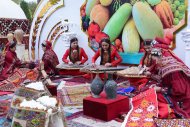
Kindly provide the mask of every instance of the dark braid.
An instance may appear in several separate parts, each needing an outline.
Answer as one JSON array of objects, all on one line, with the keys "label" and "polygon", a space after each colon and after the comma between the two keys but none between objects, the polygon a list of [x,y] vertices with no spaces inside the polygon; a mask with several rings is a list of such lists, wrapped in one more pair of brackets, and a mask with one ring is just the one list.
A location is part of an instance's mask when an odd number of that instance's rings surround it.
[{"label": "dark braid", "polygon": [[[69,59],[74,63],[75,62],[73,58],[71,57],[72,49],[71,44],[76,41],[78,42],[78,39],[75,37],[71,39],[70,42],[70,47],[69,51],[70,49],[69,55]],[[77,50],[78,54],[77,61],[79,61],[79,46],[77,46]]]},{"label": "dark braid", "polygon": [[[103,41],[104,42],[105,42],[109,44],[108,51],[108,56],[109,54],[108,61],[110,64],[111,62],[111,44],[109,38],[103,38],[101,41],[101,45]],[[101,47],[101,58],[100,65],[104,64],[103,63],[103,61],[104,49],[102,48],[102,44]]]}]

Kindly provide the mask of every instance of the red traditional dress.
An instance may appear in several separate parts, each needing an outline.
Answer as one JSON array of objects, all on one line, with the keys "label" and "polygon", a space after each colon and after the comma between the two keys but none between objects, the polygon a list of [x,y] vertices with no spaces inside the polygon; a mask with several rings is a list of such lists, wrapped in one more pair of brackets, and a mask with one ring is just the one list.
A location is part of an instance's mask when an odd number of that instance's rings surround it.
[{"label": "red traditional dress", "polygon": [[[159,75],[161,75],[162,79],[161,86],[169,89],[168,92],[167,97],[166,95],[164,96],[160,94],[158,94],[158,101],[163,104],[165,103],[165,104],[169,103],[171,104],[167,106],[171,108],[172,108],[176,114],[183,118],[190,118],[190,71],[188,67],[183,63],[178,61],[179,60],[174,59],[174,57],[170,56],[168,57],[163,57],[162,60],[162,65],[160,66],[157,65],[153,71],[153,73],[155,73]],[[171,113],[169,109],[168,111],[169,108],[161,106],[162,108],[159,109],[161,114],[160,118],[165,118],[170,117]]]},{"label": "red traditional dress", "polygon": [[[76,61],[80,61],[82,65],[83,64],[88,60],[88,57],[85,52],[83,48],[79,48],[79,54],[77,53],[75,53],[72,51],[77,49],[71,49],[71,59],[69,60],[67,59],[70,54],[70,47],[69,50],[68,48],[63,56],[62,61],[68,64],[71,60],[72,63],[78,62]],[[79,59],[78,57],[79,55]]]},{"label": "red traditional dress", "polygon": [[1,80],[0,85],[0,91],[14,91],[16,87],[22,83],[23,81],[27,80],[36,81],[39,75],[37,70],[36,69],[32,70],[27,68],[18,68],[22,65],[20,60],[17,57],[16,52],[10,50],[9,47],[8,47],[6,51],[4,62],[3,68],[1,72],[0,79]]},{"label": "red traditional dress", "polygon": [[[103,54],[103,58],[102,65],[103,65],[109,62],[108,60],[110,59],[111,60],[111,64],[112,66],[116,66],[120,63],[122,62],[122,58],[121,57],[118,53],[116,49],[112,47],[111,49],[111,53],[109,57],[108,52],[104,52]],[[96,63],[95,62],[100,55],[101,57],[102,51],[101,53],[101,48],[99,49],[98,50],[95,54],[92,59],[92,63]]]},{"label": "red traditional dress", "polygon": [[[88,57],[85,52],[84,49],[79,47],[78,51],[77,49],[71,49],[70,51],[70,48],[66,50],[65,54],[63,56],[62,61],[67,64],[70,62],[75,63],[78,61],[80,61],[82,65],[83,64],[88,60]],[[82,72],[79,71],[81,70],[77,69],[75,70],[68,70],[70,71],[66,70],[68,71],[62,70],[60,70],[60,74],[63,75],[70,75],[74,76],[81,75],[85,74]],[[69,60],[67,59],[69,56]]]},{"label": "red traditional dress", "polygon": [[16,52],[10,51],[12,50],[7,50],[5,56],[3,69],[1,73],[0,79],[2,80],[6,79],[12,74],[13,74],[15,68],[21,66],[21,62],[17,57]]},{"label": "red traditional dress", "polygon": [[162,50],[162,55],[166,57],[169,56],[171,56],[178,60],[178,61],[183,63],[184,62],[180,59],[171,51],[170,46],[172,41],[165,41],[165,39],[164,38],[160,38],[156,37],[155,39],[158,43],[154,45],[154,48],[161,48]]},{"label": "red traditional dress", "polygon": [[57,69],[56,70],[56,66],[60,63],[59,62],[58,58],[56,54],[51,48],[50,46],[49,49],[46,45],[46,50],[43,55],[42,60],[44,63],[44,70],[45,70],[47,74],[58,74],[59,73]]},{"label": "red traditional dress", "polygon": [[156,62],[152,60],[152,56],[151,53],[145,52],[144,56],[142,57],[140,61],[140,65],[148,67],[150,70],[154,67],[155,63]]},{"label": "red traditional dress", "polygon": [[[122,62],[122,58],[121,57],[118,53],[116,49],[113,47],[111,47],[111,52],[109,56],[108,52],[103,52],[103,55],[101,55],[102,53],[101,48],[99,49],[98,50],[95,54],[92,59],[92,63],[96,63],[95,62],[99,56],[103,57],[101,63],[99,64],[103,65],[107,64],[105,63],[111,63],[112,67],[116,67],[118,64]],[[108,76],[109,75],[105,75],[101,73],[100,75],[101,79],[107,78]],[[91,78],[91,75],[87,74],[88,75],[84,75],[85,78]],[[92,76],[95,77],[95,75]],[[110,62],[109,61],[110,58]]]},{"label": "red traditional dress", "polygon": [[[142,57],[140,61],[140,65],[142,65],[142,67],[145,66],[149,68],[151,71],[153,69],[156,63],[156,62],[152,60],[152,57],[151,53],[147,52],[145,52],[143,57]],[[147,78],[128,78],[128,79],[130,82],[132,84],[136,86],[137,86],[138,89],[140,89],[144,87],[144,85],[150,80]]]}]

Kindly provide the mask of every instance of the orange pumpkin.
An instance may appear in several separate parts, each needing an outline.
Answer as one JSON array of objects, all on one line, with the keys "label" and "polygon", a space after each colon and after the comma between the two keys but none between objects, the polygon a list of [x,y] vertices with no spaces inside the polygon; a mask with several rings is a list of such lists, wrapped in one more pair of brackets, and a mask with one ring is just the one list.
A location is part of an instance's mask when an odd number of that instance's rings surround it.
[{"label": "orange pumpkin", "polygon": [[90,20],[95,22],[99,25],[101,30],[103,30],[109,19],[109,10],[105,7],[100,4],[96,5],[92,8],[92,10],[90,14]]}]

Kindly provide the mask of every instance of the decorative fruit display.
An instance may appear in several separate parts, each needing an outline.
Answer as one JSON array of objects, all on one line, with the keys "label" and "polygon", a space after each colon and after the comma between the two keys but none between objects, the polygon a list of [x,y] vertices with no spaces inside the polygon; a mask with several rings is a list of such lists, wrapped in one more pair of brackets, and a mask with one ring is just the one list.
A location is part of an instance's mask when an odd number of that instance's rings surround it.
[{"label": "decorative fruit display", "polygon": [[108,35],[103,32],[99,31],[101,32],[98,32],[95,36],[95,38],[96,42],[100,43],[101,39],[106,38],[108,38]]},{"label": "decorative fruit display", "polygon": [[112,43],[119,52],[132,53],[138,53],[140,49],[141,41],[148,39],[163,38],[164,41],[169,42],[173,41],[173,28],[177,29],[179,23],[182,24],[186,8],[186,4],[184,0],[87,0],[80,9],[80,13],[82,21],[83,30],[88,33],[91,48],[96,51],[99,47],[100,42],[102,38],[109,37]]},{"label": "decorative fruit display", "polygon": [[121,7],[119,6],[123,5],[124,3],[128,3],[131,1],[129,0],[113,0],[109,8],[111,16],[112,15]]},{"label": "decorative fruit display", "polygon": [[100,28],[98,24],[93,21],[94,22],[91,22],[88,28],[88,33],[89,37],[95,37],[95,36],[100,30]]},{"label": "decorative fruit display", "polygon": [[162,1],[160,0],[147,0],[148,3],[152,6],[154,6],[160,3]]},{"label": "decorative fruit display", "polygon": [[163,37],[164,35],[163,26],[159,18],[153,10],[146,4],[142,2],[136,2],[133,7],[132,13],[135,24],[138,31],[143,40],[150,39],[154,39],[156,37]]},{"label": "decorative fruit display", "polygon": [[172,11],[168,2],[164,0],[161,1],[161,2],[154,7],[154,10],[160,19],[162,23],[164,28],[171,28],[173,24],[173,19],[174,17]]},{"label": "decorative fruit display", "polygon": [[100,0],[101,5],[105,6],[109,6],[112,2],[114,0]]},{"label": "decorative fruit display", "polygon": [[122,43],[124,51],[124,52],[129,53],[137,53],[139,52],[140,44],[140,38],[137,30],[133,19],[131,18],[125,25],[123,30],[122,37]]},{"label": "decorative fruit display", "polygon": [[185,14],[185,11],[187,8],[185,4],[185,0],[167,0],[169,4],[171,9],[174,16],[173,23],[173,25],[178,25],[180,21],[184,18]]},{"label": "decorative fruit display", "polygon": [[86,16],[90,16],[91,11],[94,6],[98,4],[99,4],[99,0],[87,0],[86,6],[86,10],[85,13],[86,11]]},{"label": "decorative fruit display", "polygon": [[105,7],[100,4],[98,4],[94,6],[91,11],[90,16],[90,20],[95,22],[99,25],[101,30],[103,30],[109,19],[109,10]]},{"label": "decorative fruit display", "polygon": [[110,39],[111,42],[115,40],[118,37],[122,30],[124,26],[131,14],[132,8],[132,6],[128,3],[126,3],[122,5],[112,16],[106,25],[103,31],[108,35],[109,35]]}]

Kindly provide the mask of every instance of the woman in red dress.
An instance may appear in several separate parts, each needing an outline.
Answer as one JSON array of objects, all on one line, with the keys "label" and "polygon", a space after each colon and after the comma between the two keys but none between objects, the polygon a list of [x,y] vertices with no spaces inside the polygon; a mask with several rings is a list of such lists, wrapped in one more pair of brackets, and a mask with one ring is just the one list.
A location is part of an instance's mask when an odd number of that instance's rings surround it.
[{"label": "woman in red dress", "polygon": [[[5,55],[4,57],[3,68],[1,72],[0,79],[1,80],[0,84],[0,90],[7,90],[3,88],[7,88],[7,86],[5,86],[9,83],[12,83],[16,85],[20,85],[20,83],[26,80],[36,81],[38,77],[38,70],[33,68],[36,67],[32,61],[29,65],[28,62],[23,62],[19,60],[15,51],[16,49],[16,42],[12,41],[6,45]],[[22,68],[24,67],[28,67],[26,68]],[[28,68],[29,67],[29,70]]]},{"label": "woman in red dress", "polygon": [[[62,61],[67,64],[79,64],[77,65],[84,64],[88,59],[88,57],[85,52],[84,49],[78,46],[78,39],[75,37],[71,39],[70,42],[70,48],[66,50],[65,54],[63,56]],[[69,56],[69,60],[67,59]]]},{"label": "woman in red dress", "polygon": [[161,48],[162,50],[162,56],[166,56],[164,57],[171,56],[173,57],[180,62],[184,63],[183,62],[183,61],[174,54],[171,50],[171,46],[172,40],[168,39],[167,38],[167,37],[162,38],[156,37],[155,40],[156,41],[154,45],[154,48]]},{"label": "woman in red dress", "polygon": [[59,73],[57,69],[56,70],[56,66],[60,63],[59,62],[58,58],[55,52],[53,51],[51,42],[46,40],[46,42],[45,40],[42,44],[42,46],[44,53],[42,57],[42,61],[44,62],[44,69],[48,75],[52,75],[57,74]]},{"label": "woman in red dress", "polygon": [[[144,52],[145,50],[144,54],[145,55],[141,58],[139,66],[138,66],[140,70],[144,70],[143,73],[145,74],[149,73],[147,74],[151,73],[148,71],[150,70],[154,67],[155,63],[155,62],[152,58],[151,51],[153,46],[152,41],[152,39],[146,39],[148,40],[144,40],[143,44]],[[136,85],[134,86],[138,86],[139,91],[142,87],[144,90],[144,87],[147,83],[149,80],[148,78],[137,78],[139,79],[133,78],[129,78],[130,83]]]},{"label": "woman in red dress", "polygon": [[16,42],[12,41],[10,42],[6,45],[7,49],[6,50],[5,57],[3,65],[3,68],[1,73],[0,80],[2,80],[7,79],[12,73],[13,75],[14,70],[16,67],[20,67],[22,64],[22,63],[17,57],[17,55],[15,51],[16,49]]},{"label": "woman in red dress", "polygon": [[145,51],[144,55],[140,61],[139,68],[146,67],[144,68],[150,69],[154,66],[155,62],[156,61],[153,61],[151,57],[152,57],[151,52],[153,44],[152,45],[152,40],[145,40],[144,43],[143,47]]},{"label": "woman in red dress", "polygon": [[116,66],[120,63],[122,62],[122,58],[121,57],[118,53],[116,49],[112,46],[109,39],[107,38],[103,38],[101,41],[101,46],[95,54],[92,59],[92,65],[95,66],[95,63],[98,57],[100,56],[101,58],[100,65],[103,65],[107,67],[112,67]]},{"label": "woman in red dress", "polygon": [[[156,62],[155,68],[151,70],[152,76],[150,77],[155,77],[160,80],[160,86],[156,86],[156,91],[161,92],[163,92],[158,94],[158,100],[161,108],[159,108],[160,117],[162,118],[166,118],[170,117],[170,118],[174,117],[174,115],[170,111],[172,110],[168,110],[169,108],[173,109],[175,116],[176,117],[185,118],[190,118],[190,71],[188,67],[182,62],[178,61],[178,60],[171,56],[162,56],[162,52],[157,53],[153,52],[153,58]],[[165,105],[168,104],[167,106]]]}]

